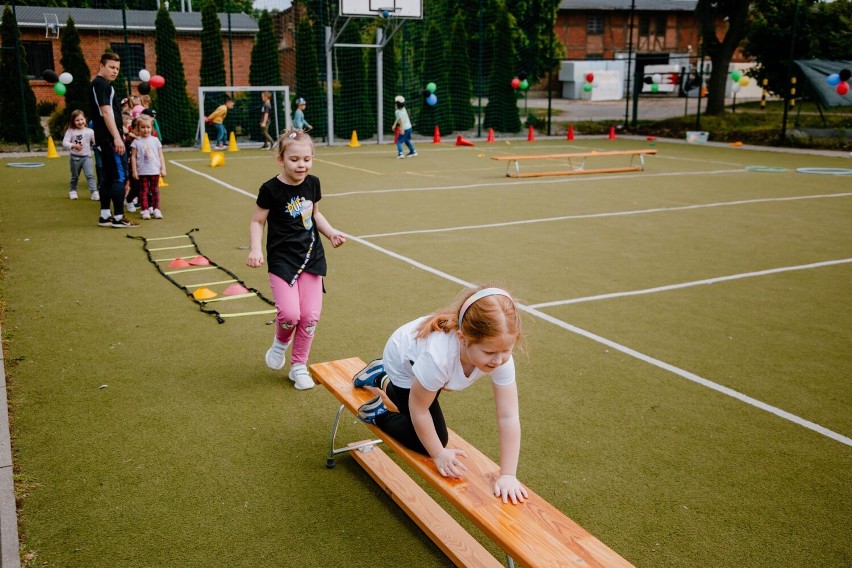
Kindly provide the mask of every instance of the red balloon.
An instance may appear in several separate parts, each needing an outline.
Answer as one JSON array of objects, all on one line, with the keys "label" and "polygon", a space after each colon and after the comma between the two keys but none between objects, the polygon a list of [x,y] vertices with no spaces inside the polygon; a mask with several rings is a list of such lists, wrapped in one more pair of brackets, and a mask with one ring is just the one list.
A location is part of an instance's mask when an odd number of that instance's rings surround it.
[{"label": "red balloon", "polygon": [[512,79],[511,84],[512,88],[514,89],[518,89],[520,86],[520,82],[519,78],[516,77]]},{"label": "red balloon", "polygon": [[588,83],[593,83],[594,81],[594,77],[593,73],[589,73],[585,75],[585,78]]},{"label": "red balloon", "polygon": [[836,90],[838,94],[842,95],[846,95],[849,90],[849,84],[846,82],[841,82],[836,86]]},{"label": "red balloon", "polygon": [[154,75],[150,77],[149,83],[152,87],[159,88],[165,84],[165,80],[162,76],[158,75]]}]

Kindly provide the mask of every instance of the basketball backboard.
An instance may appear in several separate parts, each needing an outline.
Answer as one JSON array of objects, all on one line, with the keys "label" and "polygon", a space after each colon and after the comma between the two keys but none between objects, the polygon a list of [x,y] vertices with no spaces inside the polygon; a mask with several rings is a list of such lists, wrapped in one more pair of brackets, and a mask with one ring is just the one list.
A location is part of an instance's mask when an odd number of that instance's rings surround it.
[{"label": "basketball backboard", "polygon": [[383,11],[388,12],[389,17],[396,18],[422,19],[423,15],[422,8],[422,0],[340,0],[340,15],[354,17],[375,17],[382,16]]}]

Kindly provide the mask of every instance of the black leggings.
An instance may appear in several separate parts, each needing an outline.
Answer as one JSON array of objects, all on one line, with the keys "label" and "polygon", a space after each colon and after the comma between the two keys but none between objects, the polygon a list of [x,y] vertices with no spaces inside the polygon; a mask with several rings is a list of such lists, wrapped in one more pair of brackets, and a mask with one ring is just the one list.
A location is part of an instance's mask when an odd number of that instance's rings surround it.
[{"label": "black leggings", "polygon": [[[421,454],[428,455],[428,453],[417,435],[410,416],[409,402],[410,389],[394,386],[392,382],[388,382],[385,392],[398,408],[400,413],[388,412],[376,418],[376,425],[383,431],[390,435],[406,447]],[[442,391],[438,391],[434,400],[430,406],[429,411],[442,446],[446,447],[448,440],[448,432],[444,417],[438,401],[438,395]]]}]

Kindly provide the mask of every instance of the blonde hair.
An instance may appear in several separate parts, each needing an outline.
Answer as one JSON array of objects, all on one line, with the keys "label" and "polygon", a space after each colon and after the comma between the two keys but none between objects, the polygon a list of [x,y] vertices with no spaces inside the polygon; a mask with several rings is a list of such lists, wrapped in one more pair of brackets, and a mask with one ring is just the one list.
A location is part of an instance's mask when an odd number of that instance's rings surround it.
[{"label": "blonde hair", "polygon": [[136,131],[140,125],[144,122],[153,127],[153,118],[149,115],[145,114],[141,114],[134,119],[133,118],[132,130]]},{"label": "blonde hair", "polygon": [[[520,313],[513,299],[502,295],[490,295],[477,300],[468,307],[463,316],[461,333],[473,343],[479,343],[504,334],[509,334],[519,341],[522,333]],[[454,302],[430,315],[418,327],[416,337],[423,340],[431,333],[438,331],[451,333],[459,330],[459,317],[462,306],[474,293],[492,286],[480,286],[462,291]]]},{"label": "blonde hair", "polygon": [[302,143],[306,142],[310,144],[312,155],[314,152],[314,147],[312,138],[302,130],[293,129],[283,131],[278,141],[278,156],[282,161],[285,157],[287,148],[297,143]]}]

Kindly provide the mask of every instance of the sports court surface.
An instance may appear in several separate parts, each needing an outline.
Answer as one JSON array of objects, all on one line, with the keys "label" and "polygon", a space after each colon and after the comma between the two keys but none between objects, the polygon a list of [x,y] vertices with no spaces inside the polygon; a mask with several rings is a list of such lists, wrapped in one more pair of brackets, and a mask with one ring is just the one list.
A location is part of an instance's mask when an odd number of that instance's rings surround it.
[{"label": "sports court surface", "polygon": [[[511,290],[526,308],[524,349],[517,355],[523,434],[519,479],[638,567],[751,566],[848,566],[852,560],[852,387],[852,175],[799,174],[797,168],[852,169],[850,158],[657,141],[642,173],[510,179],[495,155],[649,149],[646,139],[503,141],[467,147],[418,141],[418,158],[396,160],[393,146],[318,147],[313,173],[323,181],[322,213],[350,238],[340,250],[325,246],[329,261],[324,310],[310,361],[378,356],[387,336],[399,325],[450,302],[463,285],[495,283]],[[131,234],[153,239],[193,233],[201,252],[271,298],[264,270],[245,267],[248,224],[257,187],[278,172],[271,152],[243,148],[225,154],[225,166],[211,169],[209,155],[194,151],[167,153],[170,186],[162,189],[163,221],[146,221],[132,231],[96,227],[97,203],[67,200],[67,158],[49,160],[39,169],[0,167],[0,241],[3,247],[3,334],[24,553],[46,566],[445,566],[450,563],[361,469],[344,456],[334,471],[324,469],[328,429],[337,404],[322,387],[298,393],[283,372],[268,371],[262,359],[273,334],[266,315],[235,317],[220,325],[157,272]],[[498,453],[491,389],[482,384],[441,398],[449,426],[494,459]],[[338,439],[362,439],[366,430],[349,418]],[[250,312],[258,306],[246,298],[221,311]]]}]

